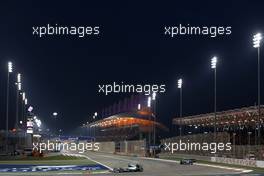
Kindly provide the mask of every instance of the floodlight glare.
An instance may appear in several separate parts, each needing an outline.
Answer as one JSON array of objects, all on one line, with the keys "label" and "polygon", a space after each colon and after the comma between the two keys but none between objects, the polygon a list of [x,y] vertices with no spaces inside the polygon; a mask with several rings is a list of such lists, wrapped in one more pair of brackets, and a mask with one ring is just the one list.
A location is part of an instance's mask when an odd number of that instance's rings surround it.
[{"label": "floodlight glare", "polygon": [[25,98],[25,92],[23,92],[22,95],[22,99],[24,102]]},{"label": "floodlight glare", "polygon": [[28,103],[28,101],[26,97],[25,99],[24,102],[25,100],[25,105],[29,104]]},{"label": "floodlight glare", "polygon": [[254,35],[253,38],[253,47],[255,48],[259,48],[260,47],[260,43],[262,39],[262,37],[261,33],[258,33]]},{"label": "floodlight glare", "polygon": [[9,73],[13,72],[13,66],[12,62],[8,62],[8,71]]},{"label": "floodlight glare", "polygon": [[28,112],[32,112],[33,111],[33,107],[31,105],[28,109]]},{"label": "floodlight glare", "polygon": [[141,104],[138,104],[138,110],[142,109],[141,108]]},{"label": "floodlight glare", "polygon": [[149,95],[147,105],[149,107],[151,107],[151,97]]},{"label": "floodlight glare", "polygon": [[211,60],[211,68],[214,69],[216,68],[217,61],[217,57],[213,57]]},{"label": "floodlight glare", "polygon": [[182,83],[183,83],[182,79],[178,79],[178,88],[181,89],[182,87]]},{"label": "floodlight glare", "polygon": [[96,112],[95,111],[94,116],[97,116],[99,114]]},{"label": "floodlight glare", "polygon": [[155,100],[156,98],[156,92],[153,92],[152,96],[152,100]]},{"label": "floodlight glare", "polygon": [[21,74],[19,72],[17,75],[17,83],[21,83]]},{"label": "floodlight glare", "polygon": [[21,83],[18,83],[18,90],[21,91],[22,87],[21,88]]}]

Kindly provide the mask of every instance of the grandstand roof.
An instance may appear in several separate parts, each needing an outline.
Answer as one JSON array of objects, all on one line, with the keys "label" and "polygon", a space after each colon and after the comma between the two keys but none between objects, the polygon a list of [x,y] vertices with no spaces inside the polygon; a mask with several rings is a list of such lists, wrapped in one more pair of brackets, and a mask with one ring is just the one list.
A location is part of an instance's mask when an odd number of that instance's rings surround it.
[{"label": "grandstand roof", "polygon": [[[258,110],[257,106],[249,106],[251,107],[246,107],[242,108],[229,110],[225,111],[217,112],[216,120],[216,124],[224,126],[224,125],[228,125],[232,124],[236,125],[255,124],[258,120]],[[208,114],[203,114],[191,116],[189,116],[181,118],[174,118],[173,120],[173,124],[178,125],[193,125],[210,126],[214,125],[214,113],[206,113]],[[261,118],[261,123],[263,123],[264,115],[264,105],[261,105],[261,114],[260,112]]]}]

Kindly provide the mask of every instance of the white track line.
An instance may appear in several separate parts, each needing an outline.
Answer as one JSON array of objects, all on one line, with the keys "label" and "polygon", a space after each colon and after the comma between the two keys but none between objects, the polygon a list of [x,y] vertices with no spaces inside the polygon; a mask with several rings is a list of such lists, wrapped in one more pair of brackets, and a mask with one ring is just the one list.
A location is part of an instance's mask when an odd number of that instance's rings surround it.
[{"label": "white track line", "polygon": [[108,158],[113,158],[117,160],[120,160],[130,162],[137,162],[135,160],[125,159],[121,157],[116,157],[103,155],[99,155],[97,156]]},{"label": "white track line", "polygon": [[98,161],[94,160],[89,157],[85,155],[77,154],[67,154],[70,156],[83,157],[90,160],[103,166],[107,168],[112,171],[113,171],[113,168],[110,167]]}]

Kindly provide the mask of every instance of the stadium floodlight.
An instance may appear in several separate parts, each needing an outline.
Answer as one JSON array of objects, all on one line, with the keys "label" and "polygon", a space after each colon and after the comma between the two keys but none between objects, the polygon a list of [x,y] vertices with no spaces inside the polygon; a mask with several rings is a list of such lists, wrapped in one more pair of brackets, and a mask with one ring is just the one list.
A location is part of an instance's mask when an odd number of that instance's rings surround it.
[{"label": "stadium floodlight", "polygon": [[141,108],[141,104],[138,104],[138,110],[142,109]]},{"label": "stadium floodlight", "polygon": [[178,88],[181,89],[182,87],[182,83],[183,83],[182,79],[178,79]]},{"label": "stadium floodlight", "polygon": [[40,127],[42,123],[41,124],[41,120],[36,118],[35,120],[37,127]]},{"label": "stadium floodlight", "polygon": [[98,115],[97,111],[96,113],[95,111],[94,116],[97,117]]},{"label": "stadium floodlight", "polygon": [[260,146],[261,138],[261,131],[260,126],[261,122],[260,115],[260,91],[261,89],[260,85],[261,87],[260,80],[260,72],[261,74],[260,67],[260,45],[262,38],[262,34],[260,33],[258,33],[253,36],[253,47],[256,48],[257,48],[258,54],[258,123],[257,127],[258,133],[258,143]]},{"label": "stadium floodlight", "polygon": [[211,60],[211,67],[212,69],[216,69],[217,61],[217,57],[213,57]]},{"label": "stadium floodlight", "polygon": [[18,83],[17,85],[18,87],[18,91],[21,91],[22,87],[21,83]]},{"label": "stadium floodlight", "polygon": [[28,112],[32,112],[33,111],[33,107],[31,106],[28,107]]},{"label": "stadium floodlight", "polygon": [[149,96],[148,98],[147,107],[149,107],[150,109],[151,105],[151,97]]},{"label": "stadium floodlight", "polygon": [[28,99],[26,97],[24,101],[25,103],[26,106],[28,103]]},{"label": "stadium floodlight", "polygon": [[21,83],[21,74],[19,72],[17,75],[17,83]]},{"label": "stadium floodlight", "polygon": [[262,38],[262,34],[260,33],[258,33],[254,35],[253,38],[253,47],[255,48],[259,48],[260,46],[260,45]]},{"label": "stadium floodlight", "polygon": [[53,116],[55,117],[59,114],[57,112],[53,112]]},{"label": "stadium floodlight", "polygon": [[12,62],[8,62],[8,72],[11,73],[13,72],[13,66]]},{"label": "stadium floodlight", "polygon": [[152,96],[152,100],[156,100],[156,92],[153,92]]},{"label": "stadium floodlight", "polygon": [[25,92],[23,92],[22,95],[22,99],[24,102],[25,98]]}]

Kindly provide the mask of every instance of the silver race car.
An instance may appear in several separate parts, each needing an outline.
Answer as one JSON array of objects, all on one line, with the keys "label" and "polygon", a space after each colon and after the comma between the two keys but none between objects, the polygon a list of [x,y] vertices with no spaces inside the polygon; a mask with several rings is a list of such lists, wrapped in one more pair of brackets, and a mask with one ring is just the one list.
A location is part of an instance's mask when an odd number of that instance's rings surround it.
[{"label": "silver race car", "polygon": [[138,164],[128,164],[128,167],[124,168],[114,168],[113,171],[115,173],[130,172],[143,172],[143,168],[142,165]]}]

